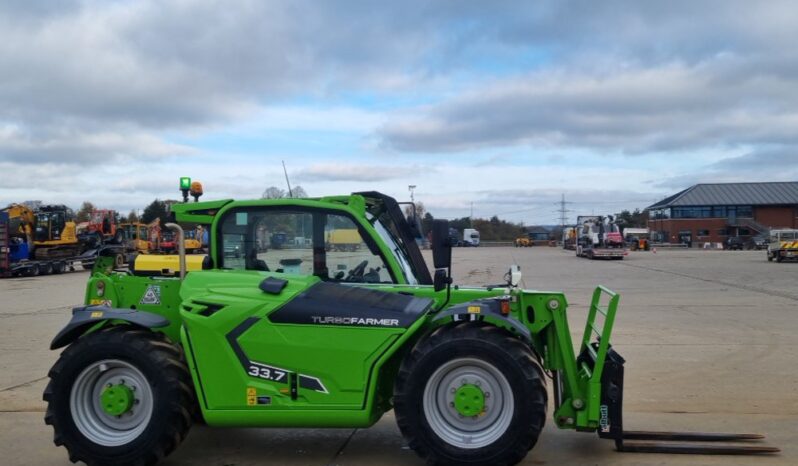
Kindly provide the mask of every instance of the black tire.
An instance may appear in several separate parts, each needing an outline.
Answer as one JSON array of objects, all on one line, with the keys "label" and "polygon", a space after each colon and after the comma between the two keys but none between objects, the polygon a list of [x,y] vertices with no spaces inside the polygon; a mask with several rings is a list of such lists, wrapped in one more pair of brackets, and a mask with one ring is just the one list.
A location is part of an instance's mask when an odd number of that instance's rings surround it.
[{"label": "black tire", "polygon": [[779,263],[783,262],[784,258],[784,257],[779,251],[776,256],[776,261]]},{"label": "black tire", "polygon": [[54,263],[53,264],[52,274],[60,274],[64,272],[66,267],[66,263],[59,261]]},{"label": "black tire", "polygon": [[[65,445],[71,462],[82,461],[89,465],[153,465],[171,453],[186,436],[191,425],[192,412],[196,404],[190,374],[180,348],[170,343],[162,334],[126,326],[109,328],[80,338],[66,349],[49,372],[50,381],[42,397],[47,403],[45,422],[54,428],[54,443],[58,446]],[[83,372],[94,364],[107,360],[121,361],[134,367],[144,376],[151,394],[151,415],[144,423],[144,429],[128,442],[121,445],[104,446],[89,439],[77,426],[71,410],[70,403],[73,385]]]},{"label": "black tire", "polygon": [[[505,331],[494,326],[484,326],[474,323],[464,323],[454,326],[441,327],[418,343],[402,362],[394,387],[394,407],[398,426],[410,447],[430,464],[511,465],[523,459],[535,444],[545,424],[547,405],[547,393],[542,370],[529,347]],[[482,361],[498,370],[504,377],[511,392],[514,408],[508,425],[493,442],[477,448],[463,448],[452,444],[439,436],[431,425],[425,407],[425,388],[438,369],[463,358]]]},{"label": "black tire", "polygon": [[114,268],[120,268],[124,266],[125,262],[125,258],[123,254],[120,253],[115,255],[114,266]]}]

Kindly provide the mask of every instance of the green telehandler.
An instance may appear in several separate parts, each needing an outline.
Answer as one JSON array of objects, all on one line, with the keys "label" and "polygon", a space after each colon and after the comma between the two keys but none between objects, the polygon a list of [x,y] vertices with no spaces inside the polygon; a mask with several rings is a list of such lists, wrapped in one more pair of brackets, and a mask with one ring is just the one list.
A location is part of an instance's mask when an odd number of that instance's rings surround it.
[{"label": "green telehandler", "polygon": [[[626,431],[622,423],[623,361],[609,340],[620,296],[605,288],[596,287],[582,338],[574,348],[566,314],[567,302],[563,293],[519,290],[520,269],[511,267],[504,283],[479,289],[451,284],[451,248],[446,221],[434,221],[432,234],[434,273],[430,272],[415,241],[415,233],[395,200],[374,191],[345,196],[244,201],[222,200],[173,205],[176,222],[209,225],[210,247],[200,270],[186,271],[184,251],[178,276],[114,269],[113,257],[99,257],[86,287],[85,305],[74,309],[71,320],[54,338],[51,349],[66,348],[50,371],[44,399],[47,403],[45,422],[53,427],[55,444],[66,446],[70,460],[91,464],[150,465],[162,460],[185,438],[192,423],[200,420],[210,426],[293,427],[369,427],[392,408],[407,445],[432,464],[513,464],[522,460],[536,443],[547,419],[549,382],[553,395],[553,421],[559,428],[590,432],[615,441],[618,451],[740,454],[777,452],[776,447],[732,442],[761,439],[759,435]],[[325,242],[336,230],[357,231],[360,247],[330,251]],[[270,249],[269,239],[277,232],[286,235],[280,249]],[[709,447],[706,441],[726,441]],[[169,224],[182,237],[179,225]]]}]

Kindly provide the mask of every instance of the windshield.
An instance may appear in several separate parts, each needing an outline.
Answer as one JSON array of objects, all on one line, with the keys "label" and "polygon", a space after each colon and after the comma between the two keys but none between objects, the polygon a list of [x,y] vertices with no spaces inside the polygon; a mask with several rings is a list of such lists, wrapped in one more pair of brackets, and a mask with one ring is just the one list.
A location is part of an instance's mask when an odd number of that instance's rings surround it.
[{"label": "windshield", "polygon": [[[403,273],[408,284],[415,285],[419,283],[413,269],[405,248],[403,244],[396,234],[391,231],[392,225],[386,215],[381,215],[375,223],[374,218],[371,214],[367,214],[367,219],[373,223],[375,229],[382,239],[391,250],[394,257],[400,265]],[[388,221],[388,227],[382,222]]]}]

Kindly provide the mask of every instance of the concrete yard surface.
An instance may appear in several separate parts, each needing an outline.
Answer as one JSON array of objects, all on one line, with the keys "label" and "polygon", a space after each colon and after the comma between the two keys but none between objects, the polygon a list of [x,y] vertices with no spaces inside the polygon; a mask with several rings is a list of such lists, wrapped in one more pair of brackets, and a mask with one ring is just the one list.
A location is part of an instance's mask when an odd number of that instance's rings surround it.
[{"label": "concrete yard surface", "polygon": [[[624,403],[625,424],[628,429],[766,433],[767,443],[782,448],[780,455],[738,457],[616,453],[611,441],[601,440],[594,434],[558,430],[550,418],[540,440],[522,464],[626,465],[787,465],[798,464],[798,371],[794,368],[798,355],[798,263],[767,263],[764,251],[669,250],[656,252],[632,252],[622,261],[590,261],[558,248],[479,247],[453,249],[455,283],[475,285],[498,284],[511,263],[522,266],[524,289],[564,290],[569,302],[569,320],[575,341],[581,336],[593,287],[602,283],[622,295],[612,341],[616,350],[626,359]],[[47,371],[59,354],[48,349],[50,340],[69,319],[71,306],[82,303],[88,273],[77,272],[64,275],[0,280],[0,465],[70,465],[66,450],[52,445],[52,429],[43,423],[44,407],[41,396],[47,381]],[[395,423],[393,413],[389,413],[370,429],[257,429],[193,427],[187,439],[162,465],[173,465],[420,465],[424,462],[408,449]]]}]

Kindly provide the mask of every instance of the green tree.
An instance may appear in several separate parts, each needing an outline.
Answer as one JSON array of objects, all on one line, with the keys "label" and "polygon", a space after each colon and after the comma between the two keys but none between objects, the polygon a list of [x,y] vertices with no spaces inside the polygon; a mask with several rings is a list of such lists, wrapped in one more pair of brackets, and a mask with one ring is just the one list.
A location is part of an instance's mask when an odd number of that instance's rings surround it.
[{"label": "green tree", "polygon": [[156,199],[145,208],[141,217],[142,223],[149,223],[158,218],[160,219],[161,225],[165,225],[168,220],[168,211],[166,203],[158,199]]},{"label": "green tree", "polygon": [[643,228],[647,227],[648,217],[648,211],[641,212],[638,208],[633,211],[624,210],[616,215],[616,222],[619,226],[621,230],[631,227],[634,228]]},{"label": "green tree", "polygon": [[432,226],[434,218],[429,212],[426,212],[423,217],[422,220],[422,228],[424,233],[430,232],[432,230]]},{"label": "green tree", "polygon": [[77,223],[89,221],[91,212],[95,210],[95,206],[89,201],[84,201],[79,209],[76,214],[76,219]]},{"label": "green tree", "polygon": [[273,186],[269,187],[263,192],[262,197],[264,199],[280,199],[286,197],[286,192],[282,189]]},{"label": "green tree", "polygon": [[307,193],[301,186],[298,185],[292,188],[292,193],[294,198],[305,198],[309,197]]},{"label": "green tree", "polygon": [[128,223],[136,223],[140,220],[139,219],[138,215],[135,209],[131,210],[126,219],[127,224]]}]

